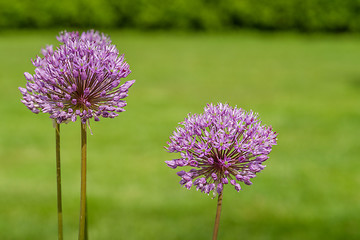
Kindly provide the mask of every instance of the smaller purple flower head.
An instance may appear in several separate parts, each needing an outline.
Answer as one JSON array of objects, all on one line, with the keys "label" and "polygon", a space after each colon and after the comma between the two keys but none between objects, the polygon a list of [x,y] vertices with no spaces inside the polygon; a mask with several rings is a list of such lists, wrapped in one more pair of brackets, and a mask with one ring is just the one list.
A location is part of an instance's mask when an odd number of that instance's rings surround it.
[{"label": "smaller purple flower head", "polygon": [[225,185],[232,185],[236,191],[241,191],[240,181],[248,185],[252,184],[251,179],[255,177],[257,173],[264,169],[265,165],[263,165],[272,149],[272,146],[277,144],[277,133],[273,131],[271,126],[268,127],[262,124],[256,113],[252,112],[247,112],[240,108],[235,107],[233,108],[226,104],[219,103],[218,105],[208,104],[204,109],[204,113],[189,115],[176,129],[170,139],[166,148],[170,152],[180,153],[181,158],[165,161],[170,168],[187,167],[188,171],[182,170],[176,174],[181,178],[180,184],[189,189],[193,186],[198,190],[207,194],[213,191],[214,196],[221,193]]},{"label": "smaller purple flower head", "polygon": [[26,72],[24,74],[27,81],[26,88],[18,88],[23,96],[22,103],[35,113],[44,112],[50,114],[50,118],[54,119],[59,123],[71,121],[76,121],[78,116],[84,124],[92,118],[96,121],[100,121],[99,117],[112,118],[118,116],[118,113],[123,112],[126,105],[124,98],[128,96],[128,90],[136,80],[132,80],[121,84],[121,79],[126,77],[131,72],[128,65],[124,59],[124,55],[120,55],[115,45],[112,44],[109,37],[96,31],[92,30],[81,34],[77,32],[61,32],[57,39],[62,44],[54,50],[52,46],[48,46],[42,50],[43,57],[36,57],[32,62],[35,67],[35,73],[33,74]]}]

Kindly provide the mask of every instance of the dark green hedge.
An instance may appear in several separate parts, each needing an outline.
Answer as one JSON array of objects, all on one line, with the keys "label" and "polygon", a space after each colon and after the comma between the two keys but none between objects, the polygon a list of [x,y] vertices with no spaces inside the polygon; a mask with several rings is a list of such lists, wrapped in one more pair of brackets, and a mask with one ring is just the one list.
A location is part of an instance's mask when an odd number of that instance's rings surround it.
[{"label": "dark green hedge", "polygon": [[38,28],[61,27],[111,27],[153,29],[217,30],[226,29],[251,28],[273,30],[327,31],[343,31],[360,32],[360,0],[57,0],[0,0],[0,28]]}]

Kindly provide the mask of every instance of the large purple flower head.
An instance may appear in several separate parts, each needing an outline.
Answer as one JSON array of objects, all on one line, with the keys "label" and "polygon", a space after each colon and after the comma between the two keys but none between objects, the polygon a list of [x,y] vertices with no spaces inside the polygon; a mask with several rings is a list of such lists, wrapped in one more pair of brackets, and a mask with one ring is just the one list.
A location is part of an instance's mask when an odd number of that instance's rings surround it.
[{"label": "large purple flower head", "polygon": [[219,103],[218,105],[208,104],[205,108],[203,114],[199,114],[189,115],[176,129],[171,137],[166,148],[169,152],[181,153],[181,158],[172,160],[166,162],[168,166],[174,169],[178,167],[189,167],[189,171],[180,171],[176,174],[181,177],[180,184],[189,189],[194,185],[196,189],[208,194],[214,190],[214,195],[222,193],[224,184],[232,184],[237,191],[242,190],[238,182],[242,182],[248,185],[253,183],[249,180],[255,177],[257,173],[264,169],[263,163],[268,159],[268,154],[272,151],[272,146],[277,144],[277,134],[269,127],[264,126],[258,118],[258,115],[253,112],[247,112],[240,108],[233,108],[226,104]]},{"label": "large purple flower head", "polygon": [[50,114],[50,118],[54,119],[59,123],[71,121],[76,121],[78,116],[84,124],[93,117],[95,121],[100,121],[99,117],[112,118],[118,116],[118,113],[123,111],[126,103],[123,99],[128,96],[128,90],[136,80],[128,81],[120,85],[121,78],[125,78],[130,72],[129,66],[124,60],[124,55],[120,55],[115,45],[111,44],[110,38],[105,35],[92,30],[81,34],[77,32],[62,32],[57,38],[61,45],[54,51],[51,45],[42,50],[43,57],[39,56],[33,60],[33,65],[36,67],[33,75],[27,72],[23,73],[27,81],[26,88],[19,88],[23,96],[22,102],[34,113],[44,112]]}]

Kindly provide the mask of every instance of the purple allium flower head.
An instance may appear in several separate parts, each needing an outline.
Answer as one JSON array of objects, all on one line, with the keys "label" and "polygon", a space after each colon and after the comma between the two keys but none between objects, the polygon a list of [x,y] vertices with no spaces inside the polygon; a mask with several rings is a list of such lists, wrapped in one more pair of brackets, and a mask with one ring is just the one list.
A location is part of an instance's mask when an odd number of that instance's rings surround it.
[{"label": "purple allium flower head", "polygon": [[27,81],[26,88],[18,88],[23,96],[22,102],[34,113],[44,112],[50,114],[50,118],[54,119],[59,123],[71,121],[76,121],[78,116],[83,123],[92,118],[96,121],[100,121],[99,117],[112,118],[118,116],[118,113],[123,112],[126,103],[123,99],[128,96],[128,90],[136,80],[128,81],[121,85],[119,80],[126,77],[131,72],[128,65],[124,60],[124,55],[120,55],[115,45],[111,44],[110,38],[105,35],[93,30],[80,34],[77,32],[62,32],[57,38],[62,44],[54,50],[51,45],[42,50],[43,57],[37,57],[32,61],[36,71],[33,75],[27,72],[23,73]]},{"label": "purple allium flower head", "polygon": [[232,184],[237,191],[241,190],[240,184],[236,181],[242,182],[248,185],[253,183],[249,180],[255,177],[257,173],[264,169],[263,162],[268,159],[268,154],[272,151],[272,146],[277,144],[277,133],[273,131],[271,126],[267,127],[261,124],[257,114],[253,112],[247,112],[240,108],[233,108],[226,104],[219,103],[218,105],[208,104],[205,108],[203,114],[189,114],[187,118],[177,127],[170,139],[166,148],[170,152],[180,153],[182,157],[165,162],[169,167],[174,169],[178,167],[190,167],[189,171],[181,171],[176,174],[181,177],[180,184],[189,189],[193,186],[198,190],[208,194],[213,191],[214,195],[219,194],[223,191],[224,185]]}]

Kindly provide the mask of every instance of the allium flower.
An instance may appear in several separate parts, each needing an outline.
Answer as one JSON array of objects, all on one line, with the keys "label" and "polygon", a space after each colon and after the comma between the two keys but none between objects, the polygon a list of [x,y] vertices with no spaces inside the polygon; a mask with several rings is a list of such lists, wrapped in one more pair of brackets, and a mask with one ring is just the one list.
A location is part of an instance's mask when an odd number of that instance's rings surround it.
[{"label": "allium flower", "polygon": [[86,123],[89,119],[94,118],[95,121],[100,121],[99,117],[112,118],[118,116],[118,113],[123,111],[126,103],[123,99],[128,96],[128,90],[135,81],[128,81],[120,86],[120,79],[125,77],[131,72],[128,65],[124,60],[124,55],[120,55],[115,45],[111,44],[110,38],[92,30],[79,35],[79,32],[62,32],[57,38],[62,44],[54,50],[51,45],[42,50],[43,57],[37,57],[32,61],[34,66],[36,67],[34,76],[26,71],[24,74],[27,81],[26,88],[18,88],[23,95],[22,102],[34,113],[44,112],[50,114],[50,118],[54,119],[59,123],[70,121],[76,121],[77,117],[81,118],[82,123]]},{"label": "allium flower", "polygon": [[252,184],[250,179],[255,177],[257,173],[264,169],[263,162],[267,160],[273,145],[276,145],[277,139],[277,133],[273,132],[271,127],[264,126],[258,118],[258,115],[253,112],[246,112],[240,108],[233,108],[226,104],[219,103],[218,105],[208,104],[205,108],[203,114],[199,114],[189,115],[173,133],[166,149],[170,152],[181,153],[181,158],[172,160],[166,162],[168,166],[174,169],[178,167],[191,167],[189,171],[180,171],[176,174],[181,177],[180,184],[189,189],[193,186],[198,190],[208,194],[214,190],[214,195],[222,193],[224,185],[231,184],[238,192],[242,189],[238,182],[242,182],[248,185]]}]

